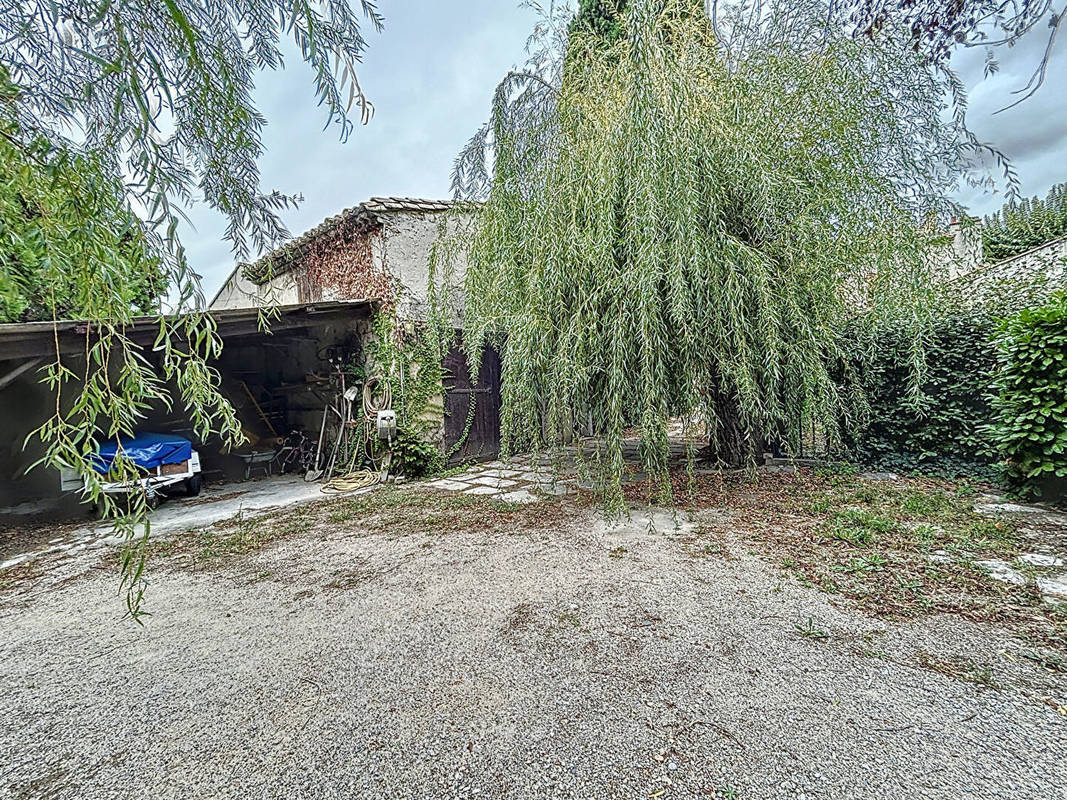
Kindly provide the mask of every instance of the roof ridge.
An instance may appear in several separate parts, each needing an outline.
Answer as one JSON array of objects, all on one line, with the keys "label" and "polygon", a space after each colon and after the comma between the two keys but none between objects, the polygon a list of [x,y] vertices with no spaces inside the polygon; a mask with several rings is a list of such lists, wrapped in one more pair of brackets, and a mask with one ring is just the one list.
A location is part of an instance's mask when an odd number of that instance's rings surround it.
[{"label": "roof ridge", "polygon": [[428,198],[406,195],[382,195],[380,196],[373,196],[369,198],[368,202],[381,201],[385,200],[394,201],[403,201],[429,203],[453,205],[461,201],[450,199],[444,199]]},{"label": "roof ridge", "polygon": [[264,273],[267,265],[274,262],[273,275],[285,273],[293,262],[310,243],[346,220],[364,218],[373,223],[379,222],[376,215],[392,213],[431,213],[447,211],[460,204],[458,200],[435,200],[409,197],[387,196],[374,196],[359,204],[345,208],[297,236],[290,239],[274,250],[249,263],[238,266],[255,283],[263,282],[255,273]]}]

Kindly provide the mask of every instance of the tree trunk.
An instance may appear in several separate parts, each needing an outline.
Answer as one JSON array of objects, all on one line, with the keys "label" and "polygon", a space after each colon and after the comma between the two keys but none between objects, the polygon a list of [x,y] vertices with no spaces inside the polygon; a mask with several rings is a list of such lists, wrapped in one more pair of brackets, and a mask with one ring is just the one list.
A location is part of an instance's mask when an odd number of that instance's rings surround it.
[{"label": "tree trunk", "polygon": [[714,402],[716,422],[715,427],[710,433],[710,460],[727,468],[741,468],[761,463],[765,444],[763,437],[750,431],[744,426],[735,400],[717,391],[714,395]]}]

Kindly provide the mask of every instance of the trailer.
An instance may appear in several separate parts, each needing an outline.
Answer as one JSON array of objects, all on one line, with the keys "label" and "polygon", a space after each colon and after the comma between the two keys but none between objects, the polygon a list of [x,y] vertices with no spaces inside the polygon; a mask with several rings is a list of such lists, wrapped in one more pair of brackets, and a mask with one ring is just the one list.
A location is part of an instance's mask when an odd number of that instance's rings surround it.
[{"label": "trailer", "polygon": [[[120,437],[118,441],[109,441],[99,446],[92,460],[94,470],[100,475],[108,476],[118,455],[138,468],[139,477],[128,480],[104,482],[101,489],[108,494],[127,494],[139,491],[145,491],[150,505],[156,506],[165,490],[181,489],[185,495],[192,497],[198,496],[203,485],[199,454],[188,439],[172,434],[140,433],[132,437]],[[61,486],[64,491],[84,490],[88,483],[71,470],[63,470],[61,474]]]}]

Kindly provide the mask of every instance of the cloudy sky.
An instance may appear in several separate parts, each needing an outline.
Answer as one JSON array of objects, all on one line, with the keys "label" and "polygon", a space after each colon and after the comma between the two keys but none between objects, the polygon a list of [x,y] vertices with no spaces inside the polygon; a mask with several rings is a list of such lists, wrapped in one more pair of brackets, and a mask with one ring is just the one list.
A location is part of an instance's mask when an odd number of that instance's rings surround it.
[{"label": "cloudy sky", "polygon": [[[256,100],[269,122],[265,135],[266,153],[261,162],[264,188],[302,194],[304,201],[284,218],[294,236],[343,209],[378,195],[444,198],[449,196],[449,174],[453,158],[487,114],[490,96],[498,80],[514,64],[523,61],[523,47],[537,17],[514,0],[468,0],[446,3],[439,0],[379,0],[387,25],[381,36],[372,35],[359,80],[377,108],[371,124],[357,129],[346,143],[339,142],[336,128],[324,129],[325,114],[315,103],[311,74],[294,53],[284,71],[262,74]],[[970,126],[984,139],[995,143],[1012,158],[1025,194],[1042,194],[1054,183],[1067,181],[1067,107],[1063,87],[1067,81],[1067,44],[1053,60],[1045,87],[1035,97],[1015,109],[993,116],[993,112],[1012,101],[1012,91],[1027,83],[1044,46],[1046,32],[1041,29],[1014,49],[999,48],[1000,73],[990,80],[982,80],[982,51],[968,50],[954,61],[970,88]],[[234,266],[228,244],[222,240],[223,222],[212,210],[200,206],[190,210],[195,229],[187,229],[183,236],[192,266],[203,275],[203,289],[210,299]],[[1000,207],[1003,197],[964,186],[958,198],[979,215]]]}]

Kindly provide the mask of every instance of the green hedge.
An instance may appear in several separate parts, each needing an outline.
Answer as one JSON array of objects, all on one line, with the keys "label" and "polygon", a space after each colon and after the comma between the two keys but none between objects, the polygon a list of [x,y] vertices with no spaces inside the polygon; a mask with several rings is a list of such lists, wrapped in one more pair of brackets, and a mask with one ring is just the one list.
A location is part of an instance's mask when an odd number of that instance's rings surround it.
[{"label": "green hedge", "polygon": [[902,472],[919,471],[949,477],[968,476],[992,480],[996,475],[987,427],[991,414],[989,390],[998,355],[990,335],[996,328],[992,317],[984,313],[962,313],[942,319],[933,326],[926,341],[926,368],[917,399],[911,391],[913,376],[910,356],[913,345],[911,338],[898,329],[880,329],[862,334],[850,344],[857,354],[852,366],[870,405],[869,425],[851,440],[853,459],[873,467]]},{"label": "green hedge", "polygon": [[1067,290],[1053,295],[1048,303],[1040,307],[1022,310],[1002,323],[998,340],[998,365],[994,385],[996,395],[992,402],[993,422],[987,429],[994,445],[1006,459],[1007,477],[1019,489],[1029,494],[1047,493],[1050,488],[1059,493],[1063,492],[1063,478],[1067,477]]}]

